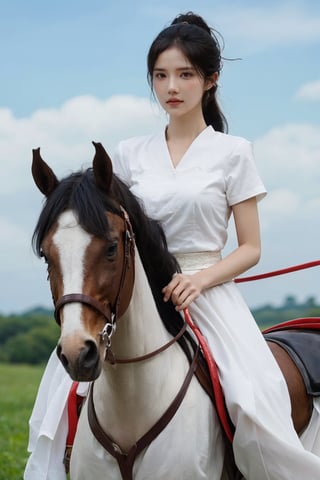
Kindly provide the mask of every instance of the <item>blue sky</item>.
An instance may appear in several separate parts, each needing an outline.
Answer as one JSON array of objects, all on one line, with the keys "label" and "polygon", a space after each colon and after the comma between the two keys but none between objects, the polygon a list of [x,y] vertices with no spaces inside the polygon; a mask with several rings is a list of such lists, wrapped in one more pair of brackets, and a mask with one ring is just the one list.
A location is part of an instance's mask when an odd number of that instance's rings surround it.
[{"label": "blue sky", "polygon": [[[0,89],[0,313],[25,310],[36,305],[51,306],[44,266],[34,256],[30,247],[31,237],[41,206],[42,198],[33,183],[30,172],[31,149],[40,145],[43,156],[60,176],[80,167],[90,165],[92,154],[91,140],[102,141],[111,154],[118,141],[132,135],[145,134],[163,127],[166,118],[152,102],[146,78],[146,55],[153,38],[178,13],[192,10],[201,15],[224,36],[224,57],[242,60],[225,60],[220,82],[220,103],[228,119],[230,133],[246,137],[253,142],[258,166],[269,193],[260,208],[263,252],[261,263],[249,273],[257,273],[319,259],[320,230],[319,225],[320,191],[320,123],[319,118],[320,96],[320,4],[316,1],[224,1],[206,0],[188,1],[104,0],[9,1],[0,0],[0,52],[1,64]],[[287,294],[294,294],[300,301],[312,295],[318,298],[319,270],[308,271],[241,287],[249,305],[256,306],[267,303],[280,304]],[[231,227],[229,248],[233,247],[234,235]]]}]

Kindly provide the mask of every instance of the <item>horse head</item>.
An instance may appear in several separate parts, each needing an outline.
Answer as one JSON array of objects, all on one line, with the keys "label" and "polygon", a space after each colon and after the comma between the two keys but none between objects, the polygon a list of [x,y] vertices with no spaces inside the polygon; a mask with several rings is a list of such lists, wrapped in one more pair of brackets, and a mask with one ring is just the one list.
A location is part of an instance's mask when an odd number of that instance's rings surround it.
[{"label": "horse head", "polygon": [[118,317],[122,316],[129,305],[134,283],[134,247],[131,225],[127,215],[116,197],[117,186],[114,179],[111,161],[101,143],[94,143],[95,153],[91,169],[73,174],[59,182],[53,171],[40,156],[40,149],[33,150],[32,175],[37,186],[46,198],[33,238],[36,251],[47,263],[48,277],[55,309],[55,317],[61,328],[61,334],[57,348],[57,353],[62,363],[72,379],[80,381],[91,381],[99,376],[105,352],[105,343],[110,342]]}]

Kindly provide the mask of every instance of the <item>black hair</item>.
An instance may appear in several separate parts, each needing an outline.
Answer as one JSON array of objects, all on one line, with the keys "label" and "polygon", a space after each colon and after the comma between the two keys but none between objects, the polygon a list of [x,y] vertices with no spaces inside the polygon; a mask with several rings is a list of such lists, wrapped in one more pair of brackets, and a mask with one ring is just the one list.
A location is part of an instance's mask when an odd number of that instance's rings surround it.
[{"label": "black hair", "polygon": [[[220,73],[222,69],[221,47],[216,34],[218,33],[208,26],[206,22],[199,16],[190,11],[186,13],[176,16],[171,25],[160,32],[151,45],[147,58],[148,78],[149,85],[152,87],[152,81],[154,66],[159,55],[167,49],[173,46],[177,46],[197,71],[205,80],[210,78],[215,72]],[[217,88],[216,84],[203,94],[202,108],[205,121],[207,125],[212,125],[215,130],[225,133],[228,129],[227,121],[219,106],[216,96]]]}]

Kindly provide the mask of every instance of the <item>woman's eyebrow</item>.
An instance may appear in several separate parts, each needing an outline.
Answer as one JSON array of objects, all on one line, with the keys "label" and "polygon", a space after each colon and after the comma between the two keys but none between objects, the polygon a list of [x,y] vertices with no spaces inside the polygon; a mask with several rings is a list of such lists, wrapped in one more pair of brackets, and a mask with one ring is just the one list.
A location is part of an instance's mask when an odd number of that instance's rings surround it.
[{"label": "woman's eyebrow", "polygon": [[[194,67],[190,66],[187,66],[183,67],[178,67],[174,70],[181,71],[190,70],[194,70]],[[162,67],[156,67],[152,70],[157,71],[163,71],[167,70],[166,68]]]}]

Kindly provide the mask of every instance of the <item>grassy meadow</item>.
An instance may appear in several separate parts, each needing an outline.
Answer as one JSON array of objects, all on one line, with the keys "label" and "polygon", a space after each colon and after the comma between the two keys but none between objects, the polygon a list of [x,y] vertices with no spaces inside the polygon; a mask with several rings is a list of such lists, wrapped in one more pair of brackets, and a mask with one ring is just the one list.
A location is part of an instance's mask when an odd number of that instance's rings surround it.
[{"label": "grassy meadow", "polygon": [[40,366],[14,365],[12,364],[0,364],[0,472],[0,480],[21,480],[23,477],[23,472],[28,456],[27,450],[28,434],[28,423],[35,397],[44,367]]}]

